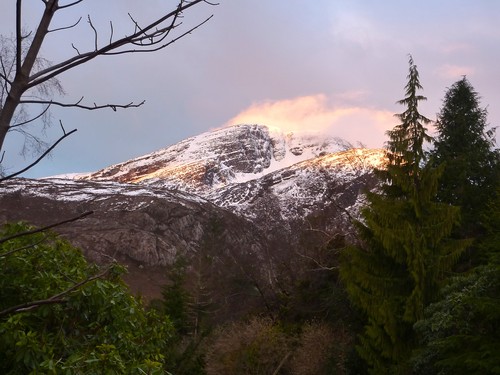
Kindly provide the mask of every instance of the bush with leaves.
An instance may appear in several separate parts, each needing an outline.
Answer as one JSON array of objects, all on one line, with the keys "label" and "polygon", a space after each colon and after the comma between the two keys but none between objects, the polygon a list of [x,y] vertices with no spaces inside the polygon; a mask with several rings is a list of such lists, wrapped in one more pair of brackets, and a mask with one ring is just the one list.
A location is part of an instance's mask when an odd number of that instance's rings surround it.
[{"label": "bush with leaves", "polygon": [[[147,312],[139,301],[130,294],[120,278],[123,268],[113,265],[103,270],[87,263],[79,250],[52,233],[41,232],[0,242],[0,266],[3,274],[0,280],[0,374],[50,373],[81,374],[95,373],[118,374],[164,373],[165,361],[164,355],[172,330],[168,319],[161,318],[153,312]],[[0,239],[33,229],[24,224],[8,224],[0,233]]]}]

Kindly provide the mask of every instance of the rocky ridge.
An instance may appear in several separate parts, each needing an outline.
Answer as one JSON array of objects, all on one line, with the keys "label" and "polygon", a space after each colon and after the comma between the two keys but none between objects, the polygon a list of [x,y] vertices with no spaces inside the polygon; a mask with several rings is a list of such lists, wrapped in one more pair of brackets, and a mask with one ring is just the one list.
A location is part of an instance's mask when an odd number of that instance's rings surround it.
[{"label": "rocky ridge", "polygon": [[158,297],[159,287],[166,281],[164,268],[180,256],[194,257],[210,251],[210,259],[224,269],[247,267],[243,273],[252,283],[263,279],[269,287],[273,282],[273,270],[279,257],[300,245],[302,235],[314,222],[318,230],[333,233],[349,233],[352,216],[356,216],[363,201],[363,191],[376,185],[371,171],[384,163],[383,150],[349,149],[342,140],[314,135],[285,134],[260,125],[239,125],[202,134],[148,155],[115,165],[74,180],[60,179],[31,180],[14,178],[0,186],[0,221],[25,220],[41,226],[90,211],[95,214],[56,230],[82,249],[89,259],[101,263],[115,259],[128,266],[130,283],[137,293]]}]

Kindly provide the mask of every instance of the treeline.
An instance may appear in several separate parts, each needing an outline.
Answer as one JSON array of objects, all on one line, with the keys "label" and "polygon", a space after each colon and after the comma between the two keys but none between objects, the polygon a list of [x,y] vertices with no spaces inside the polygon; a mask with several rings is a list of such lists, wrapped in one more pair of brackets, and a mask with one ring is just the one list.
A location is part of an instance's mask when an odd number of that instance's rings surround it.
[{"label": "treeline", "polygon": [[[368,193],[368,204],[363,213],[363,220],[356,225],[363,240],[361,246],[349,246],[342,254],[341,275],[353,304],[363,312],[366,321],[356,347],[370,374],[491,374],[500,372],[500,270],[499,266],[500,240],[500,160],[498,150],[494,150],[494,135],[486,125],[487,112],[479,107],[479,96],[465,77],[452,85],[447,92],[436,123],[437,135],[435,141],[428,135],[425,127],[430,121],[418,111],[418,103],[426,98],[417,93],[422,88],[416,66],[411,58],[405,98],[398,102],[405,106],[405,111],[398,115],[401,123],[389,132],[387,169],[376,171],[381,181],[380,191]],[[428,153],[424,149],[425,142],[432,142],[432,148]]]},{"label": "treeline", "polygon": [[[0,370],[1,374],[239,374],[302,375],[345,374],[500,374],[500,237],[500,154],[495,148],[493,131],[488,128],[486,110],[481,108],[479,95],[465,77],[452,85],[446,93],[436,124],[437,135],[433,140],[426,131],[430,121],[418,111],[419,103],[426,98],[418,93],[422,89],[416,65],[410,57],[410,67],[398,125],[388,132],[386,168],[375,171],[380,188],[367,193],[367,204],[357,225],[357,241],[352,241],[342,232],[325,235],[321,230],[304,231],[299,249],[282,249],[278,242],[266,265],[256,264],[253,254],[237,254],[217,246],[225,224],[214,220],[199,253],[177,258],[167,271],[169,282],[163,289],[163,298],[146,305],[130,294],[119,276],[125,271],[115,263],[103,268],[88,264],[79,251],[53,233],[35,230],[24,224],[7,224],[0,233]],[[321,226],[331,212],[326,211],[308,219],[312,228]]]}]

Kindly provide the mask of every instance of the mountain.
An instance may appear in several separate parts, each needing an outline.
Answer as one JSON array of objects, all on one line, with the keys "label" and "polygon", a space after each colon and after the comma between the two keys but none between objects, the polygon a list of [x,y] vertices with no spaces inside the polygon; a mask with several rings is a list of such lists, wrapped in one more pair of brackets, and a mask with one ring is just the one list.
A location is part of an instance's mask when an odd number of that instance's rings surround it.
[{"label": "mountain", "polygon": [[204,133],[185,140],[159,151],[109,167],[89,175],[86,179],[102,181],[112,181],[149,184],[157,183],[165,187],[191,191],[203,196],[209,191],[234,183],[241,183],[258,178],[291,165],[329,153],[339,151],[345,144],[343,140],[311,134],[298,137],[292,133],[286,134],[278,130],[260,125],[237,125]]},{"label": "mountain", "polygon": [[[322,247],[326,236],[340,235],[347,238],[352,235],[352,217],[356,217],[363,202],[363,192],[377,186],[371,170],[382,165],[385,155],[382,150],[348,148],[346,141],[317,134],[288,134],[260,125],[238,125],[201,134],[156,152],[73,179],[46,179],[42,180],[12,179],[0,186],[0,221],[25,220],[42,226],[89,211],[95,212],[84,219],[54,229],[82,249],[89,259],[102,263],[115,259],[129,267],[128,281],[134,291],[151,298],[159,295],[160,285],[165,284],[165,269],[180,257],[188,257],[193,275],[219,275],[213,282],[216,290],[227,279],[226,285],[238,285],[239,290],[228,290],[220,298],[231,306],[228,311],[272,293],[279,284],[279,275],[285,264],[291,269],[295,254],[306,254],[310,249]],[[248,296],[231,304],[228,296]]]},{"label": "mountain", "polygon": [[[184,191],[198,195],[224,208],[262,224],[264,217],[287,225],[289,221],[299,220],[331,203],[333,199],[342,200],[342,208],[355,210],[362,198],[359,192],[367,183],[366,179],[374,168],[382,165],[385,153],[381,150],[354,149],[344,140],[319,134],[302,134],[286,133],[261,125],[237,125],[202,134],[153,153],[112,166],[83,177],[88,180],[124,182]],[[270,228],[266,223],[263,228]]]},{"label": "mountain", "polygon": [[246,253],[256,259],[264,252],[265,241],[256,227],[249,222],[197,196],[181,191],[172,191],[129,184],[53,179],[34,180],[18,178],[9,180],[0,186],[0,222],[17,221],[27,221],[38,226],[43,226],[79,216],[88,212],[93,212],[84,218],[55,228],[57,232],[82,249],[89,260],[102,264],[115,260],[127,266],[129,272],[126,277],[135,292],[151,297],[159,295],[161,285],[165,284],[165,266],[171,265],[176,258],[199,253],[207,249],[209,243],[214,241],[227,253],[239,253],[243,247]]}]

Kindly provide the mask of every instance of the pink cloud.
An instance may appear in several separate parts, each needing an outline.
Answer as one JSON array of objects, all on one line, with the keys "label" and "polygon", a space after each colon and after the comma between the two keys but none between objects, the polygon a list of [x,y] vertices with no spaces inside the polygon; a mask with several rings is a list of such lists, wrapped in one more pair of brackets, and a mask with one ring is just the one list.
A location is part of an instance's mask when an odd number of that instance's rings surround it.
[{"label": "pink cloud", "polygon": [[472,67],[466,66],[461,66],[449,64],[446,64],[438,68],[437,72],[439,76],[443,78],[450,79],[458,79],[465,75],[470,76],[474,74],[476,70]]},{"label": "pink cloud", "polygon": [[392,112],[360,106],[337,106],[330,103],[325,95],[319,94],[288,99],[255,103],[228,121],[225,125],[228,126],[241,123],[260,124],[278,128],[285,132],[315,132],[343,138],[352,143],[360,142],[372,148],[382,147],[386,140],[385,131],[392,128],[397,122]]}]

